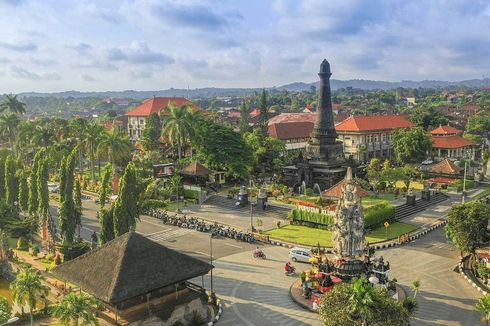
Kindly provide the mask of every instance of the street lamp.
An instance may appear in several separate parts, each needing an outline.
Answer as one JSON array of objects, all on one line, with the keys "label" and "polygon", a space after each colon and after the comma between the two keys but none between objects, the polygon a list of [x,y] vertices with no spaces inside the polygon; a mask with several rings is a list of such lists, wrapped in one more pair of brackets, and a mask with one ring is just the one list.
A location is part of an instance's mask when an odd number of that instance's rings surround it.
[{"label": "street lamp", "polygon": [[256,207],[256,204],[251,201],[250,204],[250,220],[251,228],[251,232],[254,232],[253,219],[253,209],[255,205]]}]

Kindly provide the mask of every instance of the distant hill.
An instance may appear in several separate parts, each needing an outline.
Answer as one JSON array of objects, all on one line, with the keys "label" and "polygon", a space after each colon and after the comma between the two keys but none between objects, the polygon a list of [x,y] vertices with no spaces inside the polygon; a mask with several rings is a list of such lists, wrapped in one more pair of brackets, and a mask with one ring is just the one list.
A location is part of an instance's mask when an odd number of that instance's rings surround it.
[{"label": "distant hill", "polygon": [[[95,97],[96,98],[122,98],[143,99],[155,96],[181,96],[191,98],[206,98],[220,96],[241,96],[260,91],[262,88],[219,88],[207,87],[209,88],[185,89],[178,89],[172,88],[164,90],[144,91],[136,91],[132,90],[116,91],[89,92],[69,91],[53,93],[47,93],[27,92],[19,94],[22,97],[47,97],[70,98]],[[474,79],[454,82],[430,80],[414,81],[409,80],[397,82],[380,81],[356,79],[350,80],[331,80],[331,86],[333,90],[350,87],[355,88],[369,90],[379,89],[384,90],[399,88],[459,88],[463,87],[472,88],[480,88],[490,85],[490,77],[483,79]],[[271,91],[280,91],[284,90],[292,92],[296,92],[310,90],[311,86],[318,87],[318,82],[309,83],[299,82],[295,82],[281,86],[268,88]]]}]

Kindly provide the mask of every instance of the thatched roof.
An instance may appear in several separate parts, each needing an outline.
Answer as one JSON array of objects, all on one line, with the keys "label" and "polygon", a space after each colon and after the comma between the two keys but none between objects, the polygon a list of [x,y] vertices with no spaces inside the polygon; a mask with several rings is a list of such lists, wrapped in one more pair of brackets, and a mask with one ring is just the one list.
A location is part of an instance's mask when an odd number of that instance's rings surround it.
[{"label": "thatched roof", "polygon": [[196,176],[206,176],[210,175],[213,171],[209,169],[200,163],[196,161],[194,161],[183,169],[181,173],[185,175]]},{"label": "thatched roof", "polygon": [[168,248],[134,232],[128,232],[98,248],[57,267],[53,270],[54,275],[77,285],[100,300],[112,304],[116,304],[131,298],[145,294],[154,290],[206,274],[214,267],[210,264]]},{"label": "thatched roof", "polygon": [[[322,196],[329,198],[337,198],[337,199],[341,197],[344,185],[345,185],[346,181],[347,180],[343,179],[342,180],[330,188],[326,190],[322,193]],[[357,196],[362,197],[369,195],[368,191],[359,186],[357,186]]]}]

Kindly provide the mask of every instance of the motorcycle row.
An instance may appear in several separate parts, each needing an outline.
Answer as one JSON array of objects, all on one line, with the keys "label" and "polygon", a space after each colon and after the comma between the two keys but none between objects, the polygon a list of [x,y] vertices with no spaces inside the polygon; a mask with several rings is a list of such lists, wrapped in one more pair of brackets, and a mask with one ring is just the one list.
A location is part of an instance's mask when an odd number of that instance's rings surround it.
[{"label": "motorcycle row", "polygon": [[170,215],[166,210],[153,210],[145,213],[148,215],[154,217],[162,221],[163,224],[171,225],[190,229],[194,229],[200,232],[210,233],[212,237],[224,237],[250,243],[254,242],[253,234],[237,230],[233,228],[225,226],[215,222],[213,223],[206,222],[193,217],[188,217],[184,214],[180,215],[177,213]]}]

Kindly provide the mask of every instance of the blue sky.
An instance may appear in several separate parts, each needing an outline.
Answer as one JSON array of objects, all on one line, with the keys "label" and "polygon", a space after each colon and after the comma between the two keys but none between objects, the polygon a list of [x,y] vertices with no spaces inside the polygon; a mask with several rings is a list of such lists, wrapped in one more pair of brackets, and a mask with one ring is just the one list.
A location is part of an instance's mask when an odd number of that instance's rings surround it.
[{"label": "blue sky", "polygon": [[0,92],[84,90],[146,90],[189,87],[259,87],[279,85],[297,81],[314,82],[322,58],[329,59],[335,79],[414,80],[431,79],[456,80],[490,77],[490,1],[396,0],[357,1],[351,0],[228,0],[114,0],[59,0],[0,0]]}]

